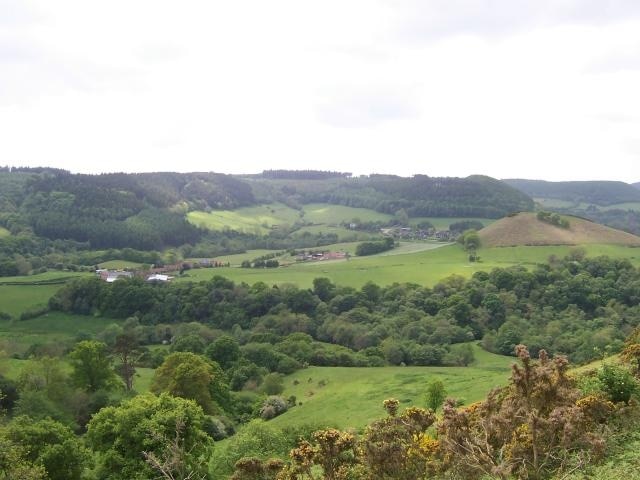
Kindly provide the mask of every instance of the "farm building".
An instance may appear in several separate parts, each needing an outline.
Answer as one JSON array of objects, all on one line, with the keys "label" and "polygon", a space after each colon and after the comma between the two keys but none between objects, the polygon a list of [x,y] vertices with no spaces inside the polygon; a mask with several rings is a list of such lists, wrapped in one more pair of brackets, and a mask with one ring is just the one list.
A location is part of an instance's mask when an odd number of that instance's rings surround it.
[{"label": "farm building", "polygon": [[151,274],[147,279],[148,282],[159,282],[163,283],[165,282],[169,282],[173,277],[167,275],[161,274]]},{"label": "farm building", "polygon": [[134,275],[134,273],[129,271],[100,269],[96,270],[96,274],[104,281],[108,283],[111,283],[120,279],[132,278]]}]

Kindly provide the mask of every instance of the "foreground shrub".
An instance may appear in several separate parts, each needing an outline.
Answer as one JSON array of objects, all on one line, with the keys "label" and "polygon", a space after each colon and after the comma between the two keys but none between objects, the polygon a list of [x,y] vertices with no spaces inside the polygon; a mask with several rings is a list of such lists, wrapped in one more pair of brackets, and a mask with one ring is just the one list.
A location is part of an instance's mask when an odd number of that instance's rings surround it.
[{"label": "foreground shrub", "polygon": [[260,414],[261,418],[265,420],[269,420],[287,411],[289,407],[288,401],[279,396],[269,396],[264,402],[260,410]]},{"label": "foreground shrub", "polygon": [[580,402],[580,392],[567,374],[568,365],[565,357],[548,358],[544,350],[540,351],[540,362],[532,362],[526,347],[520,345],[515,349],[522,365],[514,365],[509,387],[492,391],[486,400],[458,410],[452,401],[447,401],[443,409],[443,419],[438,428],[439,439],[443,453],[451,461],[446,467],[466,479],[480,478],[484,475],[502,478],[513,476],[520,478],[540,478],[562,467],[577,452],[590,459],[603,455],[604,440],[596,434],[598,419],[595,412],[611,407],[606,401],[594,396],[586,402]]}]

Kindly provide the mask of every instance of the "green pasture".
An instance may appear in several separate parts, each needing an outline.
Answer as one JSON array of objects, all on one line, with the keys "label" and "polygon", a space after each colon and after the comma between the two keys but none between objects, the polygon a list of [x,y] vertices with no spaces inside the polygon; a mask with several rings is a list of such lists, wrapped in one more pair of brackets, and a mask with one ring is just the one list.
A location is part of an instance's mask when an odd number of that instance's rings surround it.
[{"label": "green pasture", "polygon": [[118,321],[108,318],[72,315],[59,312],[49,312],[39,317],[28,320],[16,320],[0,321],[0,349],[9,354],[22,354],[33,344],[70,344],[81,334],[87,334],[94,335],[102,331],[109,325]]},{"label": "green pasture", "polygon": [[77,277],[84,276],[93,275],[93,273],[87,272],[76,272],[55,270],[51,270],[46,272],[38,274],[7,277],[0,277],[0,285],[3,285],[19,283],[27,285],[27,284],[46,283],[64,283]]},{"label": "green pasture", "polygon": [[563,200],[548,198],[534,198],[534,201],[539,204],[544,208],[549,208],[586,210],[587,208],[595,206],[599,210],[603,211],[612,210],[627,210],[640,211],[640,202],[628,202],[609,205],[599,205],[586,202],[578,202]]},{"label": "green pasture", "polygon": [[[347,260],[302,263],[274,269],[248,269],[232,268],[202,269],[189,272],[189,277],[175,279],[178,281],[190,280],[195,281],[208,279],[215,275],[225,276],[235,281],[249,283],[264,282],[270,285],[292,283],[304,287],[311,287],[314,278],[325,277],[340,285],[359,287],[368,281],[372,281],[381,285],[409,282],[430,286],[453,274],[469,277],[476,271],[488,271],[494,268],[521,265],[528,267],[541,263],[545,263],[552,254],[560,258],[567,255],[575,247],[567,246],[524,246],[480,249],[479,253],[481,261],[476,263],[470,263],[466,252],[458,245],[445,245],[440,248],[402,254],[393,250],[387,254],[360,258],[353,257]],[[583,247],[589,256],[607,255],[612,257],[627,258],[636,266],[640,266],[640,250],[622,246],[592,244]]]},{"label": "green pasture", "polygon": [[[266,234],[275,225],[292,225],[297,222],[301,222],[306,225],[295,232],[297,234],[308,233],[335,233],[341,238],[365,238],[371,235],[364,232],[356,232],[339,226],[344,223],[357,222],[387,222],[393,219],[392,215],[365,208],[359,208],[322,203],[307,204],[299,211],[279,203],[273,203],[233,210],[205,212],[201,211],[195,211],[187,213],[187,220],[200,227],[212,230],[219,230],[228,229],[257,234]],[[448,229],[450,224],[465,220],[476,220],[482,222],[485,226],[494,223],[494,219],[472,218],[453,218],[417,217],[410,219],[410,225],[415,225],[422,221],[429,221],[438,229],[443,230]]]},{"label": "green pasture", "polygon": [[[32,360],[25,360],[10,358],[0,358],[0,374],[5,376],[10,379],[14,380],[18,379],[22,371]],[[134,378],[133,387],[136,392],[141,393],[149,392],[155,371],[156,370],[149,368],[142,368],[138,367]],[[71,372],[71,368],[70,364],[63,360],[61,363],[67,372]]]},{"label": "green pasture", "polygon": [[[26,311],[46,307],[49,299],[65,282],[77,277],[90,274],[84,273],[65,272],[53,271],[37,275],[14,277],[3,277],[0,281],[0,312],[5,312],[15,317]],[[51,282],[51,284],[46,284],[38,285],[37,282]]]},{"label": "green pasture", "polygon": [[379,237],[379,235],[361,231],[353,230],[344,227],[324,225],[311,225],[302,227],[293,232],[292,236],[302,236],[306,234],[314,235],[321,234],[327,235],[334,234],[338,236],[338,240],[342,242],[349,241],[361,241],[370,239],[373,237]]},{"label": "green pasture", "polygon": [[640,211],[640,202],[629,202],[627,203],[623,203],[606,206],[604,206],[598,207],[602,210],[615,210],[613,209],[627,210]]},{"label": "green pasture", "polygon": [[488,226],[498,220],[492,219],[470,217],[458,218],[450,217],[415,217],[410,219],[409,223],[414,226],[421,222],[426,221],[430,222],[438,230],[447,230],[451,224],[463,221],[476,221],[481,222],[484,226]]},{"label": "green pasture", "polygon": [[195,211],[187,213],[187,220],[197,226],[211,230],[221,230],[228,229],[257,234],[267,234],[272,226],[285,224],[290,225],[300,220],[301,212],[300,212],[283,204],[275,203],[251,207],[247,207],[234,210],[215,211],[209,212]]},{"label": "green pasture", "polygon": [[215,257],[215,260],[225,263],[230,263],[231,266],[240,266],[242,262],[246,260],[250,261],[256,258],[276,252],[278,250],[257,249],[255,250],[249,250],[245,253],[225,255],[217,257]]},{"label": "green pasture", "polygon": [[7,313],[15,317],[26,311],[46,307],[51,296],[58,291],[61,285],[0,285],[0,311]]},{"label": "green pasture", "polygon": [[331,225],[338,225],[342,223],[349,223],[355,220],[359,222],[386,222],[392,219],[393,215],[382,213],[366,208],[358,208],[339,205],[320,203],[303,205],[304,219],[307,223]]},{"label": "green pasture", "polygon": [[103,269],[119,270],[126,269],[135,269],[140,267],[144,264],[141,263],[123,260],[111,260],[99,264],[98,266]]},{"label": "green pasture", "polygon": [[5,228],[0,226],[0,238],[3,238],[11,235],[10,231]]},{"label": "green pasture", "polygon": [[411,406],[425,406],[427,384],[434,380],[441,380],[445,385],[448,396],[456,398],[467,404],[483,399],[492,388],[504,385],[507,381],[514,358],[491,354],[474,345],[475,363],[468,367],[370,367],[366,368],[342,367],[310,367],[285,377],[285,390],[282,395],[286,398],[294,394],[301,404],[271,421],[276,426],[284,428],[302,424],[322,424],[345,428],[360,429],[372,421],[385,415],[382,405],[383,400],[392,397],[400,400],[402,409]]}]

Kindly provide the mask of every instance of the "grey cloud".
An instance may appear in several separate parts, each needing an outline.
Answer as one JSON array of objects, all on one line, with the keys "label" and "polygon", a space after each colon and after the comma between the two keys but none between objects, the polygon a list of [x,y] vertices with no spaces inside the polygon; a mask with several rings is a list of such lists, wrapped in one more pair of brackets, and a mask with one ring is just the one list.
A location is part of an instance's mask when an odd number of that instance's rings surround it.
[{"label": "grey cloud", "polygon": [[389,121],[412,118],[419,115],[415,100],[410,95],[398,93],[401,89],[396,91],[388,90],[369,92],[357,92],[335,93],[327,96],[319,102],[316,108],[317,115],[320,120],[335,127],[348,128],[357,128],[373,126]]},{"label": "grey cloud", "polygon": [[486,36],[501,36],[520,30],[543,26],[567,24],[604,24],[634,18],[640,16],[640,2],[636,0],[459,0],[406,0],[400,3],[389,0],[394,6],[399,6],[402,19],[395,34],[400,38],[410,41],[432,40],[452,35],[471,34]]}]

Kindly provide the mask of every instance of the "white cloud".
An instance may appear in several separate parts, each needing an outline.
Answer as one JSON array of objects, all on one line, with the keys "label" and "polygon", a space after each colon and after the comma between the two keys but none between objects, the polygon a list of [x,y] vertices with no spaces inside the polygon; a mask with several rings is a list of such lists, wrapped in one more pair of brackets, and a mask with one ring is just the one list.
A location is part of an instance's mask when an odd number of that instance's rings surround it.
[{"label": "white cloud", "polygon": [[56,0],[29,1],[29,11],[20,2],[0,0],[0,163],[18,165],[49,165],[80,171],[210,170],[228,172],[255,172],[267,168],[308,168],[404,174],[459,175],[482,173],[498,177],[522,177],[560,179],[640,179],[636,123],[622,119],[636,118],[640,105],[637,87],[640,76],[640,3],[632,1],[577,1],[367,0],[304,2],[297,0],[206,2]]}]

